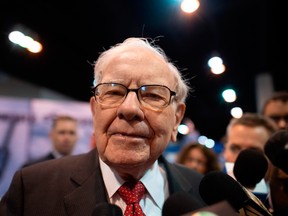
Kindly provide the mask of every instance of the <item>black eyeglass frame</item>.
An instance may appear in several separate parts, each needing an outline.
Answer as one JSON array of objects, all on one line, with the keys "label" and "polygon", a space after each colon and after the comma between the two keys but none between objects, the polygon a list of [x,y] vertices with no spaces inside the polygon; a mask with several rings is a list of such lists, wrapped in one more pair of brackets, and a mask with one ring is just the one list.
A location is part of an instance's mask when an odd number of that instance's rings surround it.
[{"label": "black eyeglass frame", "polygon": [[[176,96],[176,92],[171,90],[170,88],[164,85],[155,84],[151,84],[143,85],[138,88],[132,89],[130,89],[126,86],[120,83],[116,83],[112,82],[111,83],[107,82],[103,83],[100,83],[93,87],[92,90],[93,95],[96,101],[98,101],[96,95],[96,90],[100,85],[107,84],[113,85],[114,84],[124,87],[126,89],[126,93],[122,102],[124,101],[129,93],[130,92],[135,92],[137,96],[138,101],[142,104],[142,102],[139,98],[139,93],[138,93],[141,88],[146,87],[152,87],[150,86],[158,87],[156,86],[167,88],[165,89],[169,90],[170,95],[169,100],[165,106],[159,107],[159,109],[167,107],[169,105],[170,105],[172,97],[173,95],[174,97]],[[101,102],[100,103],[101,105]]]}]

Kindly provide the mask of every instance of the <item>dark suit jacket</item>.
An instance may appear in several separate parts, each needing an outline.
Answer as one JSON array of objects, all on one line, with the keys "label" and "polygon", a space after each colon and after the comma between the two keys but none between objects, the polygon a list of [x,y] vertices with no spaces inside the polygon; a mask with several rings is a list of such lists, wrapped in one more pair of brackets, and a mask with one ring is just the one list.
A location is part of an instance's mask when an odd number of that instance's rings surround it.
[{"label": "dark suit jacket", "polygon": [[55,156],[51,153],[48,154],[40,158],[30,161],[26,162],[22,167],[23,168],[34,164],[48,160],[55,159]]},{"label": "dark suit jacket", "polygon": [[[94,149],[88,153],[74,156],[67,156],[59,159],[51,160],[36,164],[17,171],[14,176],[10,187],[7,192],[3,197],[0,203],[0,216],[8,215],[43,216],[91,216],[96,205],[102,202],[107,202],[106,191],[102,177],[100,167],[97,151]],[[164,167],[167,173],[170,194],[179,191],[184,191],[191,194],[204,205],[205,205],[198,192],[198,187],[201,180],[202,176],[194,171],[183,166],[169,163],[161,156],[159,161]]]}]

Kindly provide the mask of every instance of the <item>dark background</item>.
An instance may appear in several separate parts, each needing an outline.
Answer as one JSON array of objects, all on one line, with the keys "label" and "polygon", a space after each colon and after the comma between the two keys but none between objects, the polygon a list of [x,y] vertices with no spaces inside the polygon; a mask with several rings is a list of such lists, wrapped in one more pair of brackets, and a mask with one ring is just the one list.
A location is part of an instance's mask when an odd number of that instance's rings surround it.
[{"label": "dark background", "polygon": [[[241,106],[244,112],[256,112],[255,77],[262,73],[270,73],[273,79],[275,91],[282,90],[287,90],[288,79],[286,61],[287,53],[285,7],[276,1],[258,0],[253,1],[233,0],[200,0],[200,8],[193,14],[188,15],[181,13],[179,6],[181,1],[173,0],[112,0],[98,1],[78,0],[22,1],[16,0],[7,2],[0,7],[0,69],[23,80],[52,89],[78,100],[87,102],[91,95],[90,87],[93,81],[93,69],[91,65],[103,50],[130,37],[141,37],[158,38],[157,44],[161,46],[167,54],[191,81],[194,91],[188,99],[186,116],[192,119],[198,131],[202,134],[214,139],[219,139],[224,135],[226,126],[230,118],[230,108],[235,105]],[[45,46],[41,54],[32,54],[8,42],[8,34],[16,26],[24,26],[31,30],[28,34],[36,34],[37,39]],[[213,53],[218,53],[223,59],[227,70],[224,74],[216,76],[211,74],[206,62]],[[222,100],[221,93],[227,87],[232,87],[237,91],[238,97],[237,101],[232,104],[227,104]]]}]

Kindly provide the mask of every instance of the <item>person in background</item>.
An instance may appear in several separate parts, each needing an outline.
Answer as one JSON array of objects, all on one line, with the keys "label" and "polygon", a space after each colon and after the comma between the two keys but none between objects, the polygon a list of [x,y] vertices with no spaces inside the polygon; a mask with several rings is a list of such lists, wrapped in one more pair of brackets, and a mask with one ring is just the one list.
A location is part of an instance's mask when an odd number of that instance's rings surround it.
[{"label": "person in background", "polygon": [[[264,153],[264,147],[267,141],[274,132],[277,131],[277,126],[274,121],[269,118],[257,113],[247,113],[249,112],[243,114],[241,118],[235,118],[231,119],[226,129],[226,133],[223,154],[223,158],[225,162],[224,171],[231,176],[235,178],[233,171],[234,164],[239,154],[242,150],[250,148],[253,149],[257,149]],[[267,171],[263,179],[255,188],[254,193],[255,193],[256,188],[259,195],[259,187],[260,189],[260,194],[267,194],[266,196],[264,195],[263,202],[270,211],[272,212],[271,202],[270,197],[269,190],[269,183],[271,176],[273,168],[271,162],[269,162]]]},{"label": "person in background", "polygon": [[224,144],[223,157],[226,162],[234,163],[239,153],[243,150],[249,148],[257,148],[264,152],[264,146],[266,142],[269,138],[277,129],[276,124],[269,118],[256,113],[245,113],[239,118],[235,118],[231,119],[226,129],[225,142]]},{"label": "person in background", "polygon": [[52,151],[46,155],[40,158],[26,162],[23,166],[24,167],[48,160],[59,158],[65,156],[70,155],[72,154],[76,144],[78,140],[77,126],[78,126],[77,120],[75,118],[68,115],[59,115],[53,119],[52,124],[51,130],[49,132],[49,137],[51,141],[52,147]]},{"label": "person in background", "polygon": [[221,169],[220,165],[218,161],[218,157],[216,153],[212,150],[201,144],[196,142],[192,142],[183,146],[183,147],[178,154],[176,159],[176,163],[178,163],[188,167],[197,171],[205,175],[206,174],[211,171],[220,171]]},{"label": "person in background", "polygon": [[[271,169],[270,186],[271,196],[271,200],[273,208],[273,215],[277,216],[288,215],[288,173],[286,173],[281,169],[275,166]],[[266,100],[263,106],[262,112],[264,116],[271,118],[277,125],[279,130],[288,130],[288,91],[280,91],[274,93],[271,97]]]},{"label": "person in background", "polygon": [[284,91],[279,91],[281,92],[275,92],[271,97],[266,100],[263,106],[262,113],[263,115],[268,117],[275,121],[279,129],[283,129],[288,128],[288,92]]},{"label": "person in background", "polygon": [[[48,161],[24,168],[16,172],[9,189],[0,202],[0,215],[27,215],[31,216],[72,215],[78,216],[89,215],[97,215],[97,208],[109,203],[120,207],[125,215],[161,215],[164,202],[171,195],[177,192],[186,192],[197,201],[200,207],[206,206],[199,193],[199,184],[204,176],[194,170],[167,161],[162,154],[170,141],[177,142],[178,127],[186,110],[185,101],[190,88],[188,84],[177,67],[172,63],[161,48],[157,46],[153,40],[142,38],[129,38],[103,52],[95,63],[94,72],[95,85],[90,102],[93,119],[93,130],[96,147],[87,153],[78,155],[62,157],[61,159]],[[131,205],[127,200],[128,194],[140,198]]]}]

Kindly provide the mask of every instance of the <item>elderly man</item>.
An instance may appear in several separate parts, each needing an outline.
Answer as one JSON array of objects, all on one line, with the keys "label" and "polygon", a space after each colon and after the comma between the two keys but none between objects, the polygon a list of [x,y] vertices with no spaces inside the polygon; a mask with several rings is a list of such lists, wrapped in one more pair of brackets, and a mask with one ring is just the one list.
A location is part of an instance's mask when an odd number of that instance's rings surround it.
[{"label": "elderly man", "polygon": [[[161,155],[170,141],[176,141],[178,126],[183,118],[186,106],[185,101],[189,88],[179,71],[168,59],[162,50],[145,38],[128,38],[122,43],[118,44],[101,54],[95,64],[95,86],[93,90],[94,94],[90,100],[94,123],[94,133],[96,148],[87,154],[64,157],[58,160],[53,160],[25,168],[16,173],[8,191],[1,201],[0,206],[0,215],[59,215],[97,215],[99,204],[108,203],[119,206],[126,215],[144,215],[148,216],[161,215],[164,202],[173,193],[181,191],[191,195],[198,202],[199,206],[206,206],[198,192],[198,188],[202,175],[190,169],[174,164],[170,164]],[[132,203],[127,202],[128,193],[132,193],[131,197],[140,198]]]}]

